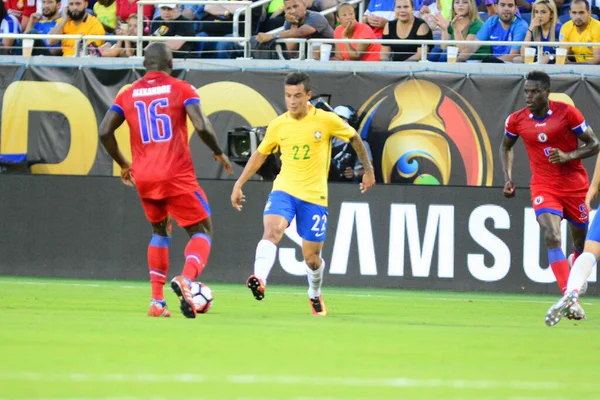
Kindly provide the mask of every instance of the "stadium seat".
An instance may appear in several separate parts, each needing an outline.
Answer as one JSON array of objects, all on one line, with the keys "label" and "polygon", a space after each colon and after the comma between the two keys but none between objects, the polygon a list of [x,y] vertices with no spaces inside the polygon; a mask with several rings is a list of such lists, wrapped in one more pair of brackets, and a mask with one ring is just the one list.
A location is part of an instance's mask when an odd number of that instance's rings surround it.
[{"label": "stadium seat", "polygon": [[531,20],[532,13],[522,13],[521,16],[521,18],[527,22],[527,24],[530,24]]},{"label": "stadium seat", "polygon": [[571,1],[567,1],[566,3],[562,5],[558,11],[559,15],[563,15],[564,14],[569,15]]}]

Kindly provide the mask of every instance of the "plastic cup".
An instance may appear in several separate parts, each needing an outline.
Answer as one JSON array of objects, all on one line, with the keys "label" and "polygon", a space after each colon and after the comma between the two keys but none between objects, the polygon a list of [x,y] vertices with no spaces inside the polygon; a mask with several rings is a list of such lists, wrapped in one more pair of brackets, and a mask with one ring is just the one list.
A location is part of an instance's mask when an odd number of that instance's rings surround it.
[{"label": "plastic cup", "polygon": [[568,50],[565,48],[556,48],[556,64],[561,65],[565,64],[567,53]]},{"label": "plastic cup", "polygon": [[315,60],[319,60],[320,58],[321,43],[312,43],[312,59]]},{"label": "plastic cup", "polygon": [[22,42],[22,52],[23,56],[32,56],[33,47],[34,45],[34,40],[32,39],[23,39]]},{"label": "plastic cup", "polygon": [[535,57],[537,50],[537,49],[529,47],[527,48],[525,48],[525,54],[524,63],[529,64],[530,64],[534,63]]},{"label": "plastic cup", "polygon": [[320,56],[320,61],[329,61],[333,45],[324,43],[322,45],[321,43]]},{"label": "plastic cup", "polygon": [[458,47],[452,46],[448,46],[447,49],[447,62],[450,63],[454,63],[457,61],[458,51],[459,50]]}]

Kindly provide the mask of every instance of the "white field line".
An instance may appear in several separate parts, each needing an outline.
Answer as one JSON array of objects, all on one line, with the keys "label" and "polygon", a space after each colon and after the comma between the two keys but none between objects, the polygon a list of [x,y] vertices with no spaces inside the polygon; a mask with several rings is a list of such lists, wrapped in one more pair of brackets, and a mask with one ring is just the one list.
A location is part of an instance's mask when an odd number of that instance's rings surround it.
[{"label": "white field line", "polygon": [[[134,373],[110,373],[106,374],[84,373],[49,373],[24,372],[20,373],[0,373],[0,381],[50,382],[85,383],[179,383],[224,383],[236,385],[293,385],[309,387],[314,386],[326,386],[368,388],[374,387],[385,388],[434,388],[464,390],[473,390],[508,389],[531,391],[554,391],[568,388],[568,383],[553,381],[476,380],[460,379],[419,379],[402,377],[388,378],[330,377],[288,376],[249,375],[213,375],[189,373],[177,374]],[[600,384],[586,384],[574,383],[572,388],[580,390],[600,390]]]},{"label": "white field line", "polygon": [[[106,397],[51,397],[19,398],[19,400],[215,400],[214,396],[205,397],[201,396],[188,397],[176,396],[169,397],[159,396],[150,396],[146,397],[136,396],[108,396]],[[255,397],[247,396],[233,397],[227,396],[226,399],[241,400],[364,400],[364,397],[333,397],[329,396],[325,397],[304,396],[296,397],[269,397],[259,396]],[[545,397],[543,398],[533,398],[529,399],[524,397],[517,400],[551,400],[552,398]],[[483,398],[479,397],[478,400],[490,400],[494,398]],[[11,400],[10,398],[6,398],[0,397],[0,400]],[[445,398],[445,400],[459,400],[457,399]],[[514,400],[509,398],[508,400]]]},{"label": "white field line", "polygon": [[[20,398],[18,400],[174,400],[214,400],[214,396],[206,397],[201,396],[187,397],[179,396],[167,397],[158,395],[148,396],[147,397],[139,396],[123,395],[125,396],[108,396],[86,397],[48,397]],[[364,400],[364,397],[351,397],[345,396],[341,397],[327,396],[306,396],[284,397],[246,396],[230,397],[225,398],[236,400]],[[505,400],[563,400],[564,396],[551,396],[546,395],[542,396],[516,396],[510,397],[500,396],[478,396],[477,400],[496,400],[500,399]],[[450,397],[445,396],[443,400],[464,400],[464,396]],[[10,398],[0,397],[0,400],[10,400]],[[372,398],[373,400],[380,399],[380,397]]]},{"label": "white field line", "polygon": [[[408,294],[402,295],[379,295],[348,293],[337,293],[327,293],[328,297],[374,298],[385,299],[405,299],[416,300],[439,301],[468,302],[466,301],[481,302],[499,302],[518,303],[541,304],[552,304],[547,301],[533,300],[505,299],[500,300],[494,299],[488,299],[477,297],[458,297],[454,298],[428,297],[412,296]],[[132,289],[143,290],[148,290],[146,286],[132,285],[123,285],[117,286],[105,284],[91,284],[71,283],[49,282],[25,281],[6,281],[0,280],[0,284],[15,285],[30,285],[53,286],[79,287],[102,288]],[[269,293],[281,295],[289,294],[296,295],[305,295],[306,292],[283,291],[269,290]],[[228,290],[217,290],[216,293],[228,293],[234,291]],[[587,306],[593,306],[595,303],[584,302],[580,303]],[[496,293],[500,295],[503,293]]]}]

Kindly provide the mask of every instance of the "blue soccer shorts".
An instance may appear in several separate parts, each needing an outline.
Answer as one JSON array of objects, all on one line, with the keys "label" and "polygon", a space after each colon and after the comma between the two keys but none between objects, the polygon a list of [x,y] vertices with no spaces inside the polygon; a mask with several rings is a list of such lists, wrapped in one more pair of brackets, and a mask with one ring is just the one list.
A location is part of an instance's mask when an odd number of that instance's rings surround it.
[{"label": "blue soccer shorts", "polygon": [[328,214],[327,207],[311,203],[301,200],[282,191],[274,191],[270,193],[266,204],[263,215],[278,215],[283,217],[290,223],[296,217],[297,232],[302,239],[314,242],[323,242],[326,238],[326,234]]},{"label": "blue soccer shorts", "polygon": [[588,231],[586,238],[586,240],[597,241],[595,242],[600,242],[600,214],[596,214],[596,215],[591,224],[591,226]]}]

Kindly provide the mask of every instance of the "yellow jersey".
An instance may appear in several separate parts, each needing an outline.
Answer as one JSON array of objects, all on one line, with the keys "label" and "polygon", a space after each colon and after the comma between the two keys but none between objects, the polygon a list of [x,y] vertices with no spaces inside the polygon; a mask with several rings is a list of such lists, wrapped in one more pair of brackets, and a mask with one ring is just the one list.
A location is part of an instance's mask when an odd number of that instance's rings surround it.
[{"label": "yellow jersey", "polygon": [[[78,34],[85,35],[105,35],[105,30],[103,26],[97,18],[86,13],[86,15],[83,20],[77,25],[73,20],[69,20],[65,25],[62,33],[66,35]],[[76,40],[66,39],[62,41],[63,56],[75,56],[78,49],[75,48]],[[87,44],[94,43],[98,46],[101,46],[104,42],[100,40],[89,40]],[[57,24],[61,24],[62,18],[58,18]]]},{"label": "yellow jersey", "polygon": [[293,119],[287,112],[279,116],[269,124],[265,136],[258,148],[259,153],[266,155],[274,153],[279,148],[281,152],[281,170],[274,182],[272,191],[280,190],[303,201],[327,207],[327,182],[331,157],[331,144],[333,135],[347,142],[356,132],[338,116],[332,112],[327,112],[316,108],[311,105],[308,114],[300,120]]},{"label": "yellow jersey", "polygon": [[102,24],[116,30],[117,23],[117,19],[116,8],[117,3],[115,0],[111,5],[107,7],[97,2],[93,5],[93,10],[96,17]]},{"label": "yellow jersey", "polygon": [[[600,42],[600,21],[590,17],[590,21],[586,29],[581,33],[577,32],[577,27],[570,20],[561,27],[559,40],[562,42],[579,42],[583,43]],[[575,56],[576,62],[581,63],[593,58],[593,48],[584,46],[571,46],[571,51]]]}]

